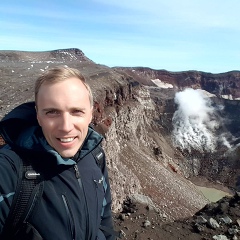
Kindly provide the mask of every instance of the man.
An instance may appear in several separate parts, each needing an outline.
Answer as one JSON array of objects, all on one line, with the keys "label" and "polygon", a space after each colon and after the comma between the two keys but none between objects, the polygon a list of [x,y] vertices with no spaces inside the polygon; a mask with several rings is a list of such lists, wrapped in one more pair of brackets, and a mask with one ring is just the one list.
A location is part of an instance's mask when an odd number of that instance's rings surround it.
[{"label": "man", "polygon": [[21,105],[8,114],[0,123],[0,132],[7,145],[3,148],[8,148],[16,153],[16,157],[11,159],[0,153],[0,238],[14,197],[17,184],[20,158],[27,157],[37,169],[44,180],[44,187],[42,196],[34,212],[26,222],[27,232],[21,231],[17,239],[71,240],[82,240],[86,239],[95,240],[116,239],[109,233],[113,227],[111,212],[111,199],[109,181],[105,161],[102,169],[97,165],[92,153],[101,142],[103,138],[89,126],[92,119],[93,99],[91,91],[83,76],[78,70],[66,67],[58,67],[48,71],[38,78],[35,85],[35,103],[28,103]]}]

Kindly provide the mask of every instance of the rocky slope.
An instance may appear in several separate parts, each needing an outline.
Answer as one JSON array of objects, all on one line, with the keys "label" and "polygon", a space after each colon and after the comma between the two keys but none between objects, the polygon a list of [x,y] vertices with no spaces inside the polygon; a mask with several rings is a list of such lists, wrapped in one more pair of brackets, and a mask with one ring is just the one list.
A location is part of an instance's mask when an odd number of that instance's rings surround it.
[{"label": "rocky slope", "polygon": [[[78,68],[86,77],[94,92],[94,115],[93,122],[94,126],[105,138],[104,145],[106,152],[113,197],[113,210],[116,214],[121,211],[123,202],[129,196],[144,204],[149,204],[158,211],[162,222],[192,216],[209,202],[189,179],[198,176],[205,176],[211,181],[217,182],[236,189],[238,185],[239,166],[238,161],[239,151],[237,147],[240,132],[238,98],[240,97],[239,82],[240,76],[239,72],[232,72],[220,74],[213,74],[193,71],[174,73],[161,70],[154,70],[146,68],[110,68],[106,66],[96,64],[90,60],[79,49],[66,49],[47,52],[32,52],[0,51],[0,119],[4,116],[8,111],[20,103],[33,100],[33,88],[35,79],[44,71],[52,66],[63,65]],[[202,89],[214,95],[213,102],[217,105],[221,104],[225,106],[224,112],[218,113],[228,117],[231,121],[224,124],[223,128],[234,136],[232,142],[236,148],[231,154],[227,154],[227,149],[221,148],[215,153],[188,152],[173,146],[171,134],[173,129],[172,120],[176,107],[174,100],[175,93],[188,87],[195,89]]]},{"label": "rocky slope", "polygon": [[233,197],[225,197],[215,203],[208,204],[190,218],[180,219],[170,223],[164,223],[158,211],[152,209],[147,205],[141,205],[134,201],[127,199],[124,203],[124,207],[123,212],[114,216],[115,227],[117,230],[121,230],[125,239],[132,239],[143,240],[147,239],[156,240],[164,240],[168,239],[175,240],[208,240],[212,239],[219,240],[226,240],[230,239],[235,240],[239,239],[240,235],[240,193],[236,193]]}]

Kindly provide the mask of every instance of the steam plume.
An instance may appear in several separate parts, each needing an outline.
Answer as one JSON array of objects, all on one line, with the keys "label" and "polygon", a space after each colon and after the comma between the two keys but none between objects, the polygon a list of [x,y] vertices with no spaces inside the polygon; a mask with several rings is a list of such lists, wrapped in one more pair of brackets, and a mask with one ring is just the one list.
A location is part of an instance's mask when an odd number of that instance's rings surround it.
[{"label": "steam plume", "polygon": [[181,149],[187,149],[190,153],[193,148],[201,152],[214,152],[216,148],[217,144],[217,139],[215,136],[215,132],[219,126],[219,121],[215,112],[215,109],[212,107],[210,98],[205,95],[202,91],[198,90],[189,89],[185,89],[184,91],[176,93],[175,98],[175,102],[178,106],[177,111],[174,113],[173,120],[173,144]]}]

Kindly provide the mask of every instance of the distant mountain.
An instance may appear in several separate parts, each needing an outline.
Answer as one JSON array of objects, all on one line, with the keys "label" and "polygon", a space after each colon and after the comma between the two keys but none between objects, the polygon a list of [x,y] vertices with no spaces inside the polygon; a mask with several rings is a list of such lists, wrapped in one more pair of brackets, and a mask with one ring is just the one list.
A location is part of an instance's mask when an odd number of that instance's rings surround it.
[{"label": "distant mountain", "polygon": [[117,67],[116,70],[126,73],[145,85],[152,86],[157,86],[156,79],[158,83],[159,82],[170,84],[176,89],[181,90],[187,87],[190,87],[196,89],[201,89],[205,90],[222,98],[233,100],[240,100],[240,71],[234,71],[223,73],[215,74],[197,71],[192,71],[172,72],[164,70],[156,70],[144,67],[135,67],[137,68],[129,67]]},{"label": "distant mountain", "polygon": [[59,62],[70,61],[86,61],[93,62],[88,58],[86,57],[82,51],[76,48],[73,48],[69,49],[62,49],[50,51],[40,52],[17,51],[0,51],[0,61],[5,62],[12,62],[25,61],[32,62],[36,61],[39,62],[43,61],[52,62],[50,61],[56,62],[61,61]]}]

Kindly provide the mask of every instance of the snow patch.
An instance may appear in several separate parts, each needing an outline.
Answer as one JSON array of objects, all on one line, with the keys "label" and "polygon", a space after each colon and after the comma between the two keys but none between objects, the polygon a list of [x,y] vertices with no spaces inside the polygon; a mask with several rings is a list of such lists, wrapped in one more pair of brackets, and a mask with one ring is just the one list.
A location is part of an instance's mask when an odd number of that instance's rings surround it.
[{"label": "snow patch", "polygon": [[221,94],[222,98],[226,99],[233,100],[231,93],[230,95],[222,95]]},{"label": "snow patch", "polygon": [[165,89],[169,88],[173,88],[173,86],[174,85],[163,82],[159,79],[152,79],[151,81],[155,84],[160,88],[167,88]]}]

